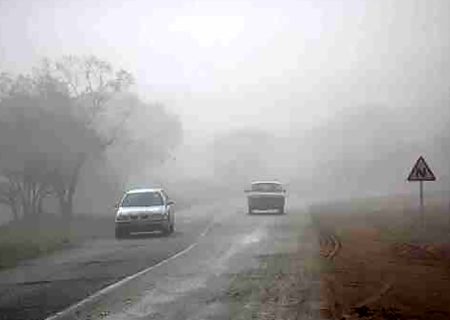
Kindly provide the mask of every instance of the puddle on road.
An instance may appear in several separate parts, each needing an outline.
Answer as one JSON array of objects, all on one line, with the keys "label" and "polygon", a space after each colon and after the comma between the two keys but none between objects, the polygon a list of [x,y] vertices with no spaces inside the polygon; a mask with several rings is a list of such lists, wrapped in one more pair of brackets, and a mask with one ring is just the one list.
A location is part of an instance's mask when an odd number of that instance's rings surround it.
[{"label": "puddle on road", "polygon": [[250,234],[243,236],[240,240],[233,243],[227,251],[216,260],[212,266],[211,264],[212,273],[217,276],[223,273],[229,272],[230,268],[229,264],[232,257],[241,252],[245,250],[249,246],[256,244],[262,241],[266,235],[266,228],[259,228]]},{"label": "puddle on road", "polygon": [[185,279],[175,278],[169,278],[165,284],[161,283],[158,287],[148,291],[136,304],[130,306],[121,313],[110,317],[111,320],[128,319],[139,318],[152,319],[154,315],[158,315],[157,308],[160,305],[168,304],[184,296],[188,293],[202,288],[206,286],[207,275],[191,277]]},{"label": "puddle on road", "polygon": [[245,236],[241,243],[245,245],[255,243],[260,242],[265,234],[261,229],[256,230],[256,231],[249,235]]}]

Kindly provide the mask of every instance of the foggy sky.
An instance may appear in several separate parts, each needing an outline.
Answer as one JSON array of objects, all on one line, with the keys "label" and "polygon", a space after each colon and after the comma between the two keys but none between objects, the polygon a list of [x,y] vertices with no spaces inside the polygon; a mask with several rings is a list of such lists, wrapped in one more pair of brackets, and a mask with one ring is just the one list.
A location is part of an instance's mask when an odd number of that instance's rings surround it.
[{"label": "foggy sky", "polygon": [[0,0],[0,68],[12,71],[27,72],[42,56],[57,57],[63,54],[94,54],[136,74],[138,91],[148,99],[161,101],[181,115],[188,136],[206,137],[210,132],[249,125],[257,126],[266,125],[280,132],[289,132],[300,127],[309,127],[349,106],[377,103],[407,110],[411,107],[433,105],[449,94],[450,64],[450,1],[440,1],[348,1],[176,1]]}]

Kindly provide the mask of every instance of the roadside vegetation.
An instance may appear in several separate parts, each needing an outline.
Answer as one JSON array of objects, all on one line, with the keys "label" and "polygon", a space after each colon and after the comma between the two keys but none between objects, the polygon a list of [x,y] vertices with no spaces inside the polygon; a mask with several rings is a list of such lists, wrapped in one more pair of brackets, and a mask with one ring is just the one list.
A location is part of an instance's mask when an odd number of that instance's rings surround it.
[{"label": "roadside vegetation", "polygon": [[27,223],[16,223],[14,224],[5,225],[0,227],[0,269],[14,267],[19,261],[32,258],[50,253],[70,245],[72,242],[71,236],[61,229],[47,228],[43,230]]},{"label": "roadside vegetation", "polygon": [[[290,265],[291,255],[287,254],[278,254],[260,257],[260,264],[259,268],[235,275],[232,281],[228,292],[231,302],[230,306],[231,314],[231,319],[239,320],[254,319],[258,316],[264,305],[264,299],[268,299],[267,294],[280,278],[288,276],[292,270]],[[277,298],[283,299],[282,296]]]},{"label": "roadside vegetation", "polygon": [[[0,267],[12,266],[20,260],[35,257],[67,246],[75,241],[71,232],[79,217],[74,218],[75,212],[109,213],[126,185],[128,177],[132,175],[140,168],[155,168],[167,159],[171,150],[177,146],[183,136],[179,119],[159,104],[145,102],[133,92],[133,75],[94,56],[65,56],[55,60],[45,59],[29,73],[15,75],[0,71],[0,214],[9,216],[1,218],[11,223],[0,227]],[[124,156],[131,153],[132,157]]]},{"label": "roadside vegetation", "polygon": [[67,249],[79,244],[89,239],[108,237],[113,237],[113,220],[108,216],[98,217],[90,215],[74,215],[74,219],[68,223],[60,217],[48,214],[43,214],[39,220],[26,220],[16,221],[0,226],[0,269],[9,268],[13,267],[22,261],[46,255],[62,249]]}]

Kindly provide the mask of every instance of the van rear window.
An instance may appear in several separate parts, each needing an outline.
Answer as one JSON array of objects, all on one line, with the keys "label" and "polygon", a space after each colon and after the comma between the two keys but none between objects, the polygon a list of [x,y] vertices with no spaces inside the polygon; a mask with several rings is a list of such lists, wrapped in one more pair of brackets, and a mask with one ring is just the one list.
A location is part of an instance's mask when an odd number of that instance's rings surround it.
[{"label": "van rear window", "polygon": [[252,191],[272,192],[280,192],[282,191],[282,187],[280,184],[268,183],[258,183],[256,184],[252,184]]}]

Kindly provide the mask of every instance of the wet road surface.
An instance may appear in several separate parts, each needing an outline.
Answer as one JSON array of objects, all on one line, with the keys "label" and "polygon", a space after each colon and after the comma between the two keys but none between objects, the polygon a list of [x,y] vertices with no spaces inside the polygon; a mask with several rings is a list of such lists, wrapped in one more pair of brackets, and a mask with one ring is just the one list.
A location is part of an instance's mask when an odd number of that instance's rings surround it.
[{"label": "wet road surface", "polygon": [[[245,205],[236,200],[225,203],[195,208],[177,213],[177,232],[169,238],[154,236],[141,237],[117,241],[113,239],[102,239],[73,250],[35,261],[15,269],[0,273],[0,314],[8,316],[2,319],[43,319],[51,315],[53,319],[229,319],[226,293],[232,274],[257,266],[259,255],[273,253],[285,243],[292,242],[299,231],[291,228],[292,214],[281,216],[273,215],[247,216],[244,211]],[[295,214],[304,215],[304,208],[291,209]],[[122,279],[127,276],[132,277],[117,284]],[[76,305],[66,309],[78,301]],[[139,275],[132,275],[140,271]]]}]

